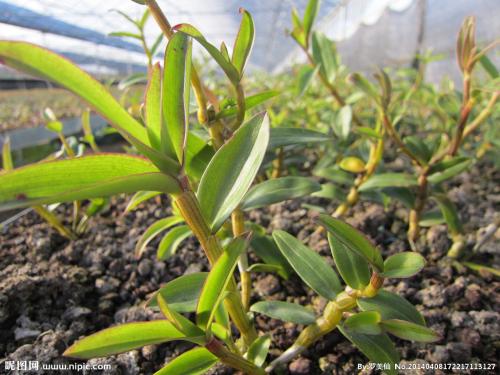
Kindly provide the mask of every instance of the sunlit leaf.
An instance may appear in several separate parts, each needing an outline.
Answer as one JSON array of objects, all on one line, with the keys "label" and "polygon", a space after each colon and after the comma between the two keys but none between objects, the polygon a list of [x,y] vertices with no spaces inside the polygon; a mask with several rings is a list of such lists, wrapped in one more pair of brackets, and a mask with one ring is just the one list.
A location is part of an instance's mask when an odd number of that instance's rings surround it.
[{"label": "sunlit leaf", "polygon": [[159,63],[156,63],[150,72],[148,85],[146,89],[144,107],[145,122],[147,126],[148,135],[152,146],[156,149],[163,152],[170,152],[168,148],[162,150],[161,139],[162,120],[161,113],[161,85],[162,69]]},{"label": "sunlit leaf", "polygon": [[11,147],[10,138],[6,137],[4,140],[2,147],[2,168],[7,171],[14,169],[13,161],[12,160]]},{"label": "sunlit leaf", "polygon": [[157,255],[157,260],[165,260],[169,258],[176,253],[177,250],[181,243],[187,238],[193,234],[191,230],[188,225],[183,225],[172,229],[163,237],[158,246]]},{"label": "sunlit leaf", "polygon": [[150,225],[141,236],[135,247],[135,254],[137,258],[142,255],[150,241],[151,241],[158,235],[163,231],[166,230],[174,225],[184,221],[181,216],[173,216],[164,218],[157,221]]},{"label": "sunlit leaf", "polygon": [[[245,110],[247,111],[268,100],[279,95],[279,91],[270,90],[264,91],[257,94],[251,95],[245,97]],[[236,104],[225,108],[218,112],[215,117],[216,119],[220,119],[229,117],[236,116],[238,112],[238,108]]]},{"label": "sunlit leaf", "polygon": [[438,184],[455,176],[467,169],[471,164],[471,160],[465,160],[465,161],[452,165],[445,169],[434,173],[429,175],[427,179],[430,183],[434,184]]},{"label": "sunlit leaf", "polygon": [[306,38],[309,38],[312,28],[315,19],[318,13],[320,0],[309,0],[306,9],[304,13],[303,21],[302,22]]},{"label": "sunlit leaf", "polygon": [[410,277],[421,271],[425,265],[425,260],[420,254],[413,252],[402,252],[389,256],[384,262],[384,268],[381,276],[389,278],[405,278]]},{"label": "sunlit leaf", "polygon": [[164,367],[155,373],[154,375],[201,375],[207,372],[212,366],[216,364],[218,360],[216,356],[203,347],[199,347],[190,350],[178,356],[172,360]]},{"label": "sunlit leaf", "polygon": [[170,307],[166,300],[162,296],[161,294],[158,294],[156,298],[160,310],[167,320],[171,322],[176,328],[192,341],[198,343],[202,345],[206,343],[206,336],[204,331],[193,323],[188,319]]},{"label": "sunlit leaf", "polygon": [[134,210],[142,203],[148,200],[161,194],[160,192],[150,191],[140,191],[136,193],[130,198],[130,199],[125,210],[126,213]]},{"label": "sunlit leaf", "polygon": [[246,355],[247,360],[254,363],[256,366],[260,366],[264,363],[268,353],[271,342],[271,339],[269,335],[264,335],[259,337],[252,343],[247,352]]},{"label": "sunlit leaf", "polygon": [[440,339],[439,335],[430,329],[424,326],[410,322],[402,320],[396,319],[391,319],[389,320],[383,320],[380,324],[384,330],[400,338],[407,340],[421,342],[434,342]]},{"label": "sunlit leaf", "polygon": [[240,9],[240,13],[242,14],[242,18],[240,26],[235,42],[233,49],[232,59],[232,63],[239,72],[241,77],[243,73],[244,68],[253,45],[255,37],[254,23],[252,17],[249,12],[241,8]]},{"label": "sunlit leaf", "polygon": [[364,311],[350,316],[344,321],[343,327],[351,332],[362,334],[371,335],[378,335],[382,333],[382,330],[379,324],[381,321],[381,315],[376,311]]},{"label": "sunlit leaf", "polygon": [[360,173],[364,171],[365,169],[365,162],[359,158],[353,156],[349,156],[342,159],[339,164],[340,168],[341,168],[346,171],[353,173]]}]

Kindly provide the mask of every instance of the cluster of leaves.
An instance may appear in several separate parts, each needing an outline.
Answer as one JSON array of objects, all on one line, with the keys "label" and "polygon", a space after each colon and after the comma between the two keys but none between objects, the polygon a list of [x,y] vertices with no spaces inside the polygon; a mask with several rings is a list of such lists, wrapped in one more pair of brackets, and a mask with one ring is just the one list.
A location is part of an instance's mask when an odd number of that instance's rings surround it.
[{"label": "cluster of leaves", "polygon": [[[268,114],[252,115],[249,110],[278,95],[274,90],[247,96],[243,82],[245,68],[254,40],[254,21],[247,11],[241,10],[242,20],[231,54],[224,43],[217,49],[193,25],[181,24],[172,28],[154,0],[139,1],[149,9],[139,21],[133,20],[143,39],[143,27],[151,12],[168,41],[162,64],[150,62],[145,96],[134,111],[128,111],[98,82],[70,62],[49,51],[29,43],[0,41],[0,57],[6,65],[52,80],[78,95],[107,120],[133,148],[133,154],[96,153],[89,155],[65,152],[65,157],[0,172],[0,209],[97,199],[123,193],[133,194],[127,212],[159,194],[168,194],[173,204],[173,214],[154,223],[143,234],[135,248],[138,257],[155,237],[166,232],[158,245],[157,258],[163,260],[173,256],[184,238],[195,236],[211,265],[210,272],[184,275],[164,285],[147,304],[160,309],[166,319],[124,324],[101,331],[74,343],[65,354],[79,359],[116,354],[146,345],[178,340],[189,341],[197,346],[168,363],[158,374],[201,374],[219,361],[251,375],[270,372],[334,329],[338,329],[372,361],[391,364],[388,373],[394,373],[398,355],[387,333],[408,340],[428,342],[438,340],[436,334],[427,328],[422,317],[410,303],[397,295],[383,290],[383,279],[410,277],[423,268],[424,260],[419,254],[410,252],[395,254],[383,261],[381,253],[360,232],[336,218],[323,214],[318,221],[327,233],[336,267],[345,283],[345,289],[334,270],[314,251],[286,232],[276,231],[269,236],[267,229],[245,220],[246,212],[279,202],[309,195],[339,197],[339,185],[350,186],[342,214],[365,192],[371,197],[401,197],[414,192],[400,190],[414,186],[413,177],[401,181],[401,176],[382,174],[384,141],[399,139],[394,129],[396,124],[409,122],[410,98],[428,89],[409,94],[403,86],[395,88],[383,71],[377,76],[381,90],[359,75],[349,76],[357,88],[345,100],[340,94],[338,82],[352,90],[353,85],[345,83],[347,73],[329,40],[311,29],[320,2],[311,1],[302,20],[294,13],[293,36],[308,55],[312,67],[301,71],[299,96],[320,102],[309,109],[311,116],[328,125],[330,121],[317,109],[329,106],[325,114],[334,116],[332,130],[327,132],[302,126],[278,126],[291,110],[280,110],[279,98]],[[319,318],[305,307],[284,302],[263,301],[250,305],[251,272],[274,272],[286,279],[294,272],[311,288],[329,302]],[[258,336],[251,315],[258,314],[306,325],[294,345],[281,356],[266,365],[270,341],[269,335]],[[192,59],[192,39],[200,44],[224,72],[231,89],[222,99],[203,82]],[[314,144],[320,160],[313,168],[313,174],[331,181],[322,185],[293,166],[312,164],[303,157],[305,146]],[[316,75],[331,95],[329,99],[305,96]],[[461,163],[450,159],[434,165],[428,176],[443,175]],[[405,139],[398,146],[416,150],[423,145]],[[408,98],[403,110],[395,106],[394,95]],[[52,123],[51,128],[59,134],[64,148],[67,142],[59,125]],[[195,96],[197,115],[191,117],[191,91]],[[249,264],[248,251],[253,251],[260,262]],[[96,146],[91,133],[86,135],[85,143]],[[236,267],[240,276],[240,289],[235,280]],[[425,104],[437,98],[427,94]],[[239,333],[239,339],[233,335],[233,323]]]}]

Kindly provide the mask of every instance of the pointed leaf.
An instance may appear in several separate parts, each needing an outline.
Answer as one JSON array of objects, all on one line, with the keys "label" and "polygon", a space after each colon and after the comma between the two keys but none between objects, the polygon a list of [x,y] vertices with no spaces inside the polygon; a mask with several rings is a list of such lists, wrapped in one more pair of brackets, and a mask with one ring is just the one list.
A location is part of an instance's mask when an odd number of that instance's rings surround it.
[{"label": "pointed leaf", "polygon": [[170,323],[165,320],[157,320],[153,321],[129,323],[120,325],[103,330],[77,341],[62,354],[68,357],[84,359],[88,359],[98,357],[103,357],[128,351],[148,345],[166,342],[174,340],[185,339],[185,336]]},{"label": "pointed leaf", "polygon": [[148,136],[152,146],[159,151],[168,152],[168,149],[162,149],[161,140],[162,119],[161,114],[161,89],[162,85],[161,81],[162,73],[161,64],[155,64],[150,72],[148,85],[146,89],[144,104],[145,121],[147,126]]},{"label": "pointed leaf", "polygon": [[441,224],[446,223],[446,222],[442,214],[439,210],[435,211],[429,211],[422,214],[419,221],[419,225],[422,227],[432,227],[432,226]]},{"label": "pointed leaf", "polygon": [[281,177],[263,182],[251,188],[245,196],[241,204],[241,208],[244,210],[251,210],[287,200],[306,196],[316,191],[320,191],[320,186],[317,182],[305,177]]},{"label": "pointed leaf", "polygon": [[442,193],[433,193],[432,198],[437,201],[438,205],[447,224],[451,233],[462,233],[463,230],[461,221],[460,220],[459,215],[455,206],[452,201],[448,198],[446,194]]},{"label": "pointed leaf", "polygon": [[278,247],[283,255],[305,283],[319,294],[328,300],[334,300],[337,294],[341,289],[340,281],[335,273],[322,257],[311,249],[304,245],[294,237],[286,232],[282,231],[273,231],[273,237]]},{"label": "pointed leaf", "polygon": [[270,139],[268,148],[271,150],[280,147],[291,145],[297,145],[330,141],[331,137],[326,134],[316,131],[307,129],[297,128],[293,128],[280,127],[276,128],[272,128],[270,134]]},{"label": "pointed leaf", "polygon": [[264,335],[257,338],[251,345],[248,350],[246,354],[246,358],[251,362],[260,367],[264,363],[268,353],[271,342],[271,339],[269,335]]},{"label": "pointed leaf", "polygon": [[[272,237],[265,235],[255,235],[255,232],[251,241],[251,246],[255,254],[265,262],[269,266],[277,267],[280,270],[275,270],[279,275],[287,280],[293,271],[285,257],[282,254],[276,245]],[[258,273],[258,269],[253,271]]]},{"label": "pointed leaf", "polygon": [[[268,91],[264,91],[257,94],[251,95],[245,97],[245,110],[247,111],[261,104],[270,99],[279,95],[279,91],[269,90]],[[233,105],[223,109],[216,114],[215,119],[220,119],[229,117],[236,116],[238,112],[238,105]]]},{"label": "pointed leaf", "polygon": [[154,239],[158,234],[174,225],[184,221],[182,217],[178,216],[172,216],[162,219],[158,220],[148,227],[142,235],[136,245],[135,249],[135,253],[136,257],[140,257],[146,248],[150,241]]},{"label": "pointed leaf", "polygon": [[298,74],[297,86],[298,96],[301,97],[307,90],[312,83],[314,78],[319,70],[320,66],[319,65],[314,68],[313,68],[309,66],[303,66],[300,70]]},{"label": "pointed leaf", "polygon": [[161,194],[160,192],[150,191],[140,191],[136,193],[130,198],[130,199],[125,210],[125,214],[134,210],[142,203],[152,198]]},{"label": "pointed leaf", "polygon": [[380,324],[384,330],[402,339],[413,341],[424,342],[434,342],[440,339],[439,335],[430,329],[424,326],[410,322],[402,320],[396,319],[391,319],[389,320],[383,320]]},{"label": "pointed leaf", "polygon": [[112,32],[108,34],[109,36],[120,37],[128,37],[133,38],[138,40],[142,40],[142,39],[141,35],[129,32],[123,31],[119,31],[117,32]]},{"label": "pointed leaf", "polygon": [[384,290],[380,290],[377,295],[371,298],[359,298],[357,301],[359,308],[364,311],[377,310],[381,315],[383,320],[392,319],[400,319],[413,322],[421,325],[425,325],[425,320],[415,307],[405,299],[396,294]]},{"label": "pointed leaf", "polygon": [[0,209],[6,209],[52,203],[104,197],[121,193],[131,193],[145,189],[156,190],[171,193],[180,193],[180,186],[174,178],[159,172],[157,168],[148,161],[140,157],[121,154],[96,154],[77,158],[38,163],[13,170],[9,172],[0,172]]},{"label": "pointed leaf", "polygon": [[401,252],[393,255],[387,258],[384,263],[384,268],[381,276],[388,278],[405,278],[410,277],[421,271],[425,265],[425,260],[420,254],[413,252]]},{"label": "pointed leaf", "polygon": [[324,214],[320,216],[320,224],[337,240],[348,249],[356,253],[361,256],[374,267],[379,271],[383,270],[383,263],[381,254],[371,243],[367,238],[356,229],[350,225],[338,219]]},{"label": "pointed leaf", "polygon": [[300,305],[293,303],[278,301],[260,301],[251,306],[250,311],[262,314],[271,317],[271,318],[294,323],[307,325],[315,323],[316,318],[314,312]]},{"label": "pointed leaf", "polygon": [[362,289],[367,286],[370,280],[370,272],[369,265],[362,256],[357,253],[350,250],[340,241],[334,236],[328,233],[328,238],[332,254],[339,273],[348,286],[354,289]]},{"label": "pointed leaf", "polygon": [[320,65],[320,69],[323,76],[331,83],[335,78],[336,72],[338,68],[337,64],[336,51],[335,44],[330,40],[322,33],[317,32],[313,32],[312,37],[312,49],[313,57],[316,63]]},{"label": "pointed leaf", "polygon": [[224,298],[224,294],[231,278],[240,254],[245,250],[247,243],[244,239],[237,237],[228,245],[215,263],[207,278],[200,295],[196,313],[197,325],[204,329],[209,328],[213,320],[217,308]]},{"label": "pointed leaf", "polygon": [[201,348],[195,348],[188,351],[175,358],[164,367],[155,373],[154,375],[201,375],[207,372],[212,366],[216,364],[219,359],[205,348],[199,347]]},{"label": "pointed leaf", "polygon": [[252,17],[249,12],[241,8],[240,9],[240,13],[242,14],[242,18],[240,26],[235,42],[233,49],[232,59],[232,63],[239,72],[241,77],[242,76],[244,68],[253,45],[255,37],[254,24]]},{"label": "pointed leaf", "polygon": [[365,182],[360,186],[359,191],[366,191],[383,188],[390,187],[411,187],[419,185],[415,176],[403,173],[383,173],[381,174],[376,174],[371,177]]},{"label": "pointed leaf", "polygon": [[201,345],[206,344],[206,336],[204,331],[197,326],[182,315],[171,308],[167,302],[162,296],[161,294],[157,294],[157,300],[160,310],[168,321],[169,321],[181,332],[188,337],[193,341]]},{"label": "pointed leaf", "polygon": [[[160,288],[157,293],[161,295],[164,299],[168,301],[170,308],[178,312],[191,312],[195,311],[201,291],[207,277],[208,273],[204,272],[198,272],[200,273],[195,273],[183,275],[169,282]],[[156,296],[150,300],[148,304],[150,306],[157,306],[157,301]]]},{"label": "pointed leaf", "polygon": [[193,234],[191,230],[188,225],[183,225],[172,229],[163,237],[158,247],[157,254],[157,260],[165,260],[169,258],[176,253],[177,250],[181,243],[187,238]]},{"label": "pointed leaf", "polygon": [[187,141],[190,92],[191,52],[191,39],[186,35],[182,33],[175,33],[168,43],[165,55],[165,67],[162,88],[162,105],[166,128],[162,127],[162,148],[166,149],[166,144],[172,144],[180,164],[184,166],[185,158],[184,151]]},{"label": "pointed leaf", "polygon": [[441,171],[433,173],[428,176],[428,181],[433,184],[438,184],[455,176],[459,174],[468,168],[471,164],[471,160],[465,160],[465,161],[452,165],[445,169]]},{"label": "pointed leaf", "polygon": [[241,126],[233,135],[217,152],[210,162],[201,179],[198,189],[197,195],[200,202],[201,210],[214,234],[238,205],[246,194],[258,171],[266,151],[269,138],[269,121],[267,115],[257,115]]},{"label": "pointed leaf", "polygon": [[309,0],[304,15],[302,24],[305,32],[306,38],[308,39],[312,29],[313,24],[318,12],[319,8],[319,0]]},{"label": "pointed leaf", "polygon": [[344,323],[343,327],[347,329],[352,332],[369,335],[378,335],[382,333],[382,330],[379,324],[381,321],[381,315],[376,311],[365,311],[363,312],[357,313],[347,318]]}]

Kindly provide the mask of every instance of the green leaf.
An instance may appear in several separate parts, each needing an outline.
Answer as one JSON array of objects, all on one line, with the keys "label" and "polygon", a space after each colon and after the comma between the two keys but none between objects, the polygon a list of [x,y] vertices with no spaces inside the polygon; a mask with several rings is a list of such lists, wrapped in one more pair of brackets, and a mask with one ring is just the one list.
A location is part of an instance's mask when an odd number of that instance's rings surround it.
[{"label": "green leaf", "polygon": [[425,165],[430,159],[432,155],[431,151],[423,139],[418,136],[406,136],[403,141],[406,146],[418,159],[421,163]]},{"label": "green leaf", "polygon": [[[207,277],[208,273],[204,272],[198,272],[200,273],[195,273],[183,275],[169,282],[160,288],[157,293],[161,295],[164,299],[168,301],[170,308],[178,312],[191,312],[195,311],[201,291]],[[148,303],[149,306],[157,306],[156,294]]]},{"label": "green leaf", "polygon": [[436,225],[442,224],[446,222],[441,212],[439,210],[437,211],[429,211],[422,214],[420,218],[419,225],[422,227],[430,227]]},{"label": "green leaf", "polygon": [[336,185],[332,183],[326,183],[322,185],[321,186],[321,190],[312,194],[311,195],[315,197],[327,198],[333,200],[344,200],[346,196],[344,192]]},{"label": "green leaf", "polygon": [[285,277],[280,274],[282,274],[284,270],[282,266],[262,263],[255,263],[248,267],[246,271],[251,272],[260,273],[258,272],[267,273],[276,273],[285,278]]},{"label": "green leaf", "polygon": [[280,271],[276,271],[279,275],[287,280],[293,271],[285,257],[283,256],[271,236],[263,235],[258,235],[254,234],[251,241],[251,246],[255,254],[260,258],[268,265],[278,267]]},{"label": "green leaf", "polygon": [[375,139],[382,139],[382,137],[378,132],[371,128],[367,127],[356,127],[354,130],[355,133],[361,134],[369,137]]},{"label": "green leaf", "polygon": [[151,14],[149,8],[145,8],[147,9],[144,11],[142,16],[138,23],[138,25],[140,28],[144,28],[145,25]]},{"label": "green leaf", "polygon": [[455,164],[443,170],[429,175],[427,179],[430,183],[434,184],[438,184],[459,174],[465,170],[471,165],[472,161],[470,160],[465,160],[465,161]]},{"label": "green leaf", "polygon": [[348,138],[351,130],[352,116],[352,110],[351,106],[347,105],[342,107],[339,111],[335,121],[333,129],[338,137],[344,140]]},{"label": "green leaf", "polygon": [[338,219],[322,214],[319,220],[321,225],[347,249],[356,253],[361,256],[374,267],[379,271],[383,270],[383,264],[382,257],[379,251],[373,246],[369,240],[356,229],[350,225]]},{"label": "green leaf", "polygon": [[255,303],[251,306],[250,311],[262,314],[271,317],[271,318],[294,323],[307,325],[315,323],[316,317],[314,312],[300,305],[293,303],[278,301],[263,301]]},{"label": "green leaf", "polygon": [[235,43],[233,48],[232,61],[233,66],[239,71],[241,77],[249,55],[253,45],[255,37],[254,23],[252,17],[249,12],[240,7],[240,13],[242,14],[242,18],[237,36],[236,37]]},{"label": "green leaf", "polygon": [[320,67],[321,74],[326,78],[328,82],[332,82],[335,78],[338,67],[337,62],[335,44],[330,40],[322,33],[318,32],[313,32],[312,37],[312,48],[313,58]]},{"label": "green leaf", "polygon": [[381,104],[381,99],[379,94],[377,90],[374,85],[360,74],[358,73],[353,73],[348,76],[348,81],[355,85],[358,88],[367,95],[373,99],[374,99],[377,104]]},{"label": "green leaf", "polygon": [[429,169],[429,175],[432,175],[438,172],[441,172],[446,170],[447,169],[467,161],[470,161],[470,158],[462,156],[458,156],[447,160],[444,160],[431,166]]},{"label": "green leaf", "polygon": [[125,214],[134,210],[142,203],[152,198],[161,194],[160,192],[150,191],[140,191],[136,193],[130,198],[130,199],[125,210]]},{"label": "green leaf", "polygon": [[148,75],[145,73],[134,73],[126,77],[119,82],[118,87],[119,90],[123,90],[136,84],[146,84],[148,81]]},{"label": "green leaf", "polygon": [[4,172],[0,172],[0,210],[44,204],[104,197],[121,193],[131,193],[141,190],[156,190],[168,193],[180,193],[179,183],[172,177],[159,172],[157,168],[148,161],[140,157],[121,154],[96,154],[72,159],[43,162]]},{"label": "green leaf", "polygon": [[53,132],[58,134],[62,132],[64,127],[64,126],[62,123],[62,122],[55,120],[51,121],[48,121],[45,126],[46,126],[47,129]]},{"label": "green leaf", "polygon": [[165,171],[169,170],[176,171],[179,166],[175,161],[157,152],[151,148],[146,129],[129,114],[99,82],[68,60],[43,48],[24,42],[0,41],[0,57],[6,65],[53,81],[68,89],[86,101],[111,123],[120,133],[142,153]]},{"label": "green leaf", "polygon": [[129,32],[123,31],[119,31],[117,32],[112,32],[108,34],[109,36],[120,37],[128,37],[133,38],[138,40],[142,40],[142,39],[141,35]]},{"label": "green leaf", "polygon": [[388,332],[402,339],[413,341],[424,342],[434,342],[439,340],[440,338],[435,332],[428,328],[419,324],[397,319],[391,319],[389,320],[385,320],[380,323],[383,329]]},{"label": "green leaf", "polygon": [[408,208],[413,208],[415,205],[415,200],[416,196],[409,188],[401,187],[389,187],[387,188],[383,188],[382,192],[389,197],[399,200],[402,203]]},{"label": "green leaf", "polygon": [[251,345],[248,350],[246,354],[246,358],[251,362],[252,362],[257,366],[262,366],[267,356],[271,342],[271,337],[267,334],[257,338]]},{"label": "green leaf", "polygon": [[410,277],[421,271],[425,265],[425,260],[420,254],[413,252],[401,252],[393,255],[387,258],[384,262],[384,268],[381,276],[388,278],[405,278]]},{"label": "green leaf", "polygon": [[350,331],[339,325],[340,332],[360,350],[365,355],[366,355],[371,362],[383,364],[387,363],[390,364],[390,369],[384,369],[384,372],[391,375],[397,375],[398,372],[395,369],[395,364],[400,362],[399,355],[395,348],[393,343],[386,334],[376,335],[367,335]]},{"label": "green leaf", "polygon": [[9,171],[14,169],[14,167],[12,157],[11,148],[10,137],[7,136],[4,140],[2,148],[2,166],[4,170]]},{"label": "green leaf", "polygon": [[157,300],[160,310],[167,320],[171,322],[176,328],[192,341],[197,343],[200,345],[206,344],[207,338],[204,331],[197,326],[182,315],[171,308],[165,299],[159,293],[157,296]]},{"label": "green leaf", "polygon": [[144,104],[144,108],[145,122],[147,126],[148,135],[151,145],[157,150],[162,152],[169,153],[169,149],[163,149],[161,142],[161,131],[162,127],[161,108],[161,92],[162,82],[161,84],[162,70],[161,65],[157,62],[153,67],[149,74],[149,81],[146,90]]},{"label": "green leaf", "polygon": [[296,272],[306,284],[326,299],[331,301],[335,299],[336,295],[341,289],[340,281],[335,273],[322,257],[311,249],[304,245],[294,237],[286,232],[282,231],[273,231],[273,237],[283,256],[285,257]]},{"label": "green leaf", "polygon": [[148,345],[161,343],[174,340],[185,339],[185,335],[175,328],[171,323],[164,320],[157,320],[153,321],[129,323],[120,325],[103,330],[77,341],[62,354],[68,357],[83,359],[88,359],[98,357],[103,357],[128,351]]},{"label": "green leaf", "polygon": [[206,280],[199,298],[196,314],[197,323],[201,328],[206,329],[210,327],[219,304],[222,302],[227,287],[232,277],[233,272],[236,266],[239,256],[247,248],[247,241],[240,237],[237,237],[226,247],[215,263]]},{"label": "green leaf", "polygon": [[[279,95],[279,91],[269,90],[253,95],[245,97],[245,110],[247,111],[261,104],[270,99]],[[236,116],[238,112],[238,108],[236,104],[223,109],[215,115],[215,119],[220,119],[229,117]]]},{"label": "green leaf", "polygon": [[214,234],[240,203],[256,176],[265,154],[269,138],[269,121],[267,115],[258,115],[242,125],[224,145],[219,149],[208,165],[201,179],[198,189],[197,195],[200,202],[201,210]]},{"label": "green leaf", "polygon": [[313,68],[309,66],[303,66],[300,70],[298,76],[298,87],[297,85],[298,96],[301,97],[307,90],[313,81],[313,79],[316,75],[319,70],[320,66],[316,66],[316,68]]},{"label": "green leaf", "polygon": [[184,33],[192,37],[199,42],[219,65],[223,70],[229,79],[233,84],[237,84],[240,80],[240,76],[239,72],[235,66],[231,63],[227,61],[222,53],[213,45],[209,43],[201,33],[201,32],[191,25],[187,24],[179,24],[174,27],[174,30]]},{"label": "green leaf", "polygon": [[193,234],[191,230],[188,225],[184,225],[171,229],[162,239],[158,247],[157,254],[157,260],[165,260],[169,258],[176,253],[177,250],[181,243],[187,238]]},{"label": "green leaf", "polygon": [[148,227],[142,235],[136,245],[135,250],[135,256],[140,257],[145,250],[150,241],[163,231],[179,223],[184,221],[182,217],[178,216],[173,216],[161,219],[155,222]]},{"label": "green leaf", "polygon": [[158,49],[160,46],[163,39],[164,35],[163,33],[160,33],[157,37],[154,42],[150,48],[151,55],[154,56],[157,54]]},{"label": "green leaf", "polygon": [[162,127],[162,149],[167,149],[167,144],[171,143],[181,165],[185,164],[185,149],[187,141],[190,92],[191,56],[192,44],[190,38],[186,35],[182,33],[175,33],[169,41],[166,49],[164,65],[165,67],[162,88],[162,104],[164,119],[167,127]]},{"label": "green leaf", "polygon": [[499,77],[499,72],[494,63],[484,54],[480,57],[479,61],[484,70],[485,70],[492,79],[495,79]]},{"label": "green leaf", "polygon": [[383,320],[394,319],[400,319],[413,322],[421,325],[425,325],[425,320],[415,307],[405,299],[396,294],[384,290],[380,290],[377,295],[371,298],[359,298],[357,301],[359,308],[364,311],[377,310],[381,315]]},{"label": "green leaf", "polygon": [[305,177],[295,177],[289,176],[265,181],[252,187],[245,196],[241,204],[241,208],[244,210],[251,210],[266,206],[283,201],[306,196],[321,189],[320,185],[317,182]]},{"label": "green leaf", "polygon": [[309,0],[308,4],[305,11],[302,24],[303,24],[303,28],[305,33],[306,39],[307,40],[309,39],[314,21],[317,15],[319,8],[319,0]]},{"label": "green leaf", "polygon": [[470,262],[465,262],[465,261],[461,263],[471,269],[475,271],[480,273],[485,271],[490,273],[496,276],[496,277],[500,277],[500,270],[496,269],[497,268],[490,267],[483,265]]},{"label": "green leaf", "polygon": [[312,143],[316,143],[330,141],[331,137],[326,134],[316,131],[307,129],[299,128],[293,128],[280,127],[276,128],[272,128],[270,132],[270,139],[268,148],[271,150],[280,147],[292,145],[300,145]]},{"label": "green leaf", "polygon": [[456,208],[452,201],[448,198],[446,194],[442,193],[433,193],[431,197],[436,201],[449,228],[450,232],[455,233],[463,233],[463,228]]},{"label": "green leaf", "polygon": [[379,324],[381,321],[381,315],[376,311],[364,311],[348,317],[345,321],[343,326],[350,331],[361,334],[370,335],[378,335],[382,333],[382,330]]},{"label": "green leaf", "polygon": [[343,170],[337,165],[327,167],[317,168],[313,169],[313,174],[318,177],[322,177],[330,180],[339,184],[346,185],[352,185],[354,182],[354,176],[350,173]]},{"label": "green leaf", "polygon": [[195,348],[188,351],[175,358],[164,367],[155,373],[154,375],[201,375],[207,372],[212,366],[216,364],[218,360],[216,356],[203,347]]},{"label": "green leaf", "polygon": [[362,289],[367,286],[370,280],[370,271],[369,266],[365,259],[357,253],[350,250],[340,241],[334,236],[328,233],[328,238],[332,254],[339,273],[348,286],[354,289]]},{"label": "green leaf", "polygon": [[371,177],[364,183],[360,186],[359,191],[366,191],[383,188],[390,187],[411,187],[419,185],[416,177],[408,174],[402,173],[383,173],[381,174],[376,174]]}]

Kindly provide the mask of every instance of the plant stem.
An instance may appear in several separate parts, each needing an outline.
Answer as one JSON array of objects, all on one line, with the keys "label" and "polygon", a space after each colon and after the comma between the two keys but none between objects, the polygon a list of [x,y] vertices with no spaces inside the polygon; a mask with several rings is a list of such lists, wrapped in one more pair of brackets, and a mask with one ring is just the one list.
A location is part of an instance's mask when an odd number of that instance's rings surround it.
[{"label": "plant stem", "polygon": [[496,91],[491,97],[487,105],[473,121],[468,125],[466,127],[464,131],[463,136],[465,138],[479,127],[489,116],[492,112],[495,104],[499,97],[500,91]]},{"label": "plant stem", "polygon": [[71,240],[75,240],[77,237],[74,232],[64,226],[56,216],[46,208],[42,206],[34,206],[33,208],[35,212],[39,215],[46,221],[63,236]]},{"label": "plant stem", "polygon": [[204,347],[217,357],[224,364],[241,371],[245,374],[254,375],[264,375],[265,371],[261,368],[258,367],[253,363],[247,360],[241,356],[228,350],[220,341],[213,337]]},{"label": "plant stem", "polygon": [[277,151],[277,158],[274,160],[273,165],[272,178],[279,178],[281,175],[281,173],[283,165],[284,154],[283,147],[279,147]]},{"label": "plant stem", "polygon": [[335,300],[328,302],[322,316],[316,320],[316,322],[306,327],[300,334],[292,346],[285,351],[266,368],[266,372],[270,372],[276,367],[289,361],[304,351],[311,345],[325,335],[335,329],[343,317],[343,313],[352,310],[357,304],[356,302],[359,297],[372,297],[376,295],[378,291],[382,286],[384,278],[379,277],[377,273],[373,273],[369,284],[362,290],[353,290],[347,287],[345,291],[338,294]]},{"label": "plant stem", "polygon": [[[248,267],[248,257],[246,251],[240,255],[238,263],[241,279],[241,293],[242,303],[245,311],[248,311],[250,306],[251,290],[252,287],[251,282],[251,274],[247,271]],[[235,237],[243,235],[245,231],[243,211],[239,208],[233,211],[231,218],[233,235]]]}]

